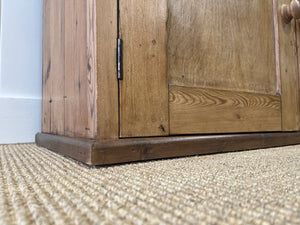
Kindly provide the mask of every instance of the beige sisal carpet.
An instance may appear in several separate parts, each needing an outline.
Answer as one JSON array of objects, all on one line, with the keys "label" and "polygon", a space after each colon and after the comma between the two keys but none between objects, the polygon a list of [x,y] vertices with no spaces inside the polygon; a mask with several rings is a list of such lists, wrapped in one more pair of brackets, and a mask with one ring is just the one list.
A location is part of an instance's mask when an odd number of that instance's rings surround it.
[{"label": "beige sisal carpet", "polygon": [[22,145],[0,145],[0,224],[142,224],[291,224],[300,224],[300,146],[295,146],[262,150],[193,157],[131,164],[101,168],[91,168],[77,163],[32,144]]}]

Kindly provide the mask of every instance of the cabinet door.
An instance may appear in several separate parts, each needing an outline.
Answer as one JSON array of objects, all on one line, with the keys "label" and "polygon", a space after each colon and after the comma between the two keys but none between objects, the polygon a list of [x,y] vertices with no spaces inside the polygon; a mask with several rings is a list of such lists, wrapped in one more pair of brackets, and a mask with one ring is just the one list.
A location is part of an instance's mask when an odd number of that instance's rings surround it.
[{"label": "cabinet door", "polygon": [[288,25],[283,24],[280,19],[277,27],[277,5],[290,2],[286,0],[254,0],[250,1],[228,0],[224,1],[206,0],[172,0],[158,1],[120,0],[120,35],[124,42],[124,80],[120,82],[120,110],[121,136],[153,136],[185,134],[249,132],[262,132],[288,130],[297,130],[299,126],[299,106],[295,27],[294,21]]}]

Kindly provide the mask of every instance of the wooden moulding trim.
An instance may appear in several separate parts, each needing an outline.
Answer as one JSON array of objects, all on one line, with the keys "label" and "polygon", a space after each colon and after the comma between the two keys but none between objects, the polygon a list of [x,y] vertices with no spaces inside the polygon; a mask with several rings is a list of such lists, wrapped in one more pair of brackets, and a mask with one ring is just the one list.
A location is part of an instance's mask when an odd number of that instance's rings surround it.
[{"label": "wooden moulding trim", "polygon": [[38,133],[36,136],[35,140],[37,145],[48,149],[61,154],[65,156],[68,156],[72,158],[90,165],[92,165],[91,156],[94,141],[88,139],[70,138],[56,135],[52,135],[43,133]]},{"label": "wooden moulding trim", "polygon": [[275,51],[276,69],[276,90],[277,94],[281,95],[281,76],[280,65],[279,40],[279,35],[278,18],[278,7],[277,0],[273,0],[273,10],[274,28],[275,46]]},{"label": "wooden moulding trim", "polygon": [[300,132],[278,132],[274,133],[233,134],[223,135],[210,135],[192,136],[170,137],[148,138],[123,139],[102,141],[96,140],[70,138],[47,134],[39,133],[35,136],[37,145],[47,148],[53,151],[77,160],[89,165],[107,165],[130,162],[179,157],[215,153],[229,152],[243,150],[249,150],[261,148],[276,147],[296,144],[300,144]]}]

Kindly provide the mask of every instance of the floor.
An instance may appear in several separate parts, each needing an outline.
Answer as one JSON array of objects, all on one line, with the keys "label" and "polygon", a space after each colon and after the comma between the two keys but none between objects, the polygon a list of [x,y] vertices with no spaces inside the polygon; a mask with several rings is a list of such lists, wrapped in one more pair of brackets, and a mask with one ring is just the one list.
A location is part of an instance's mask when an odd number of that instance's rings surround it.
[{"label": "floor", "polygon": [[33,144],[21,144],[17,145],[0,145],[0,224],[134,224],[300,224],[300,146],[293,146],[278,148],[211,155],[119,165],[108,167],[89,167],[41,148]]}]

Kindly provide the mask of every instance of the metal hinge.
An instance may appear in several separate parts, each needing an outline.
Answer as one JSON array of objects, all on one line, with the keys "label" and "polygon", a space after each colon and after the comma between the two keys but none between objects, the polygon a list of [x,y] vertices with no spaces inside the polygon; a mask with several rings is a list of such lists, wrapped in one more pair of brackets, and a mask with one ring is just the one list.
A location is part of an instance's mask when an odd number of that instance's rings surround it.
[{"label": "metal hinge", "polygon": [[119,38],[117,40],[117,76],[118,80],[123,80],[123,40]]}]

